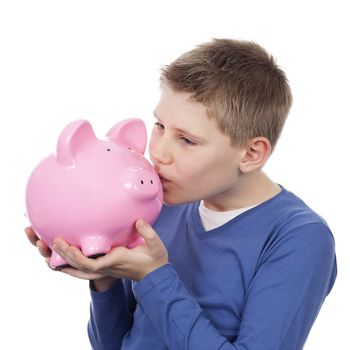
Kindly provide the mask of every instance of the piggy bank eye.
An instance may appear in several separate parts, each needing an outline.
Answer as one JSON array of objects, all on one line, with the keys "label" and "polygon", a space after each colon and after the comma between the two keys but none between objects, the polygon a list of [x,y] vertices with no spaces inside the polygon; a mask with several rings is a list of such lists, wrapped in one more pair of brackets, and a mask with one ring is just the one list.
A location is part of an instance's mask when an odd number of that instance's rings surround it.
[{"label": "piggy bank eye", "polygon": [[111,151],[112,150],[108,148],[107,151]]}]

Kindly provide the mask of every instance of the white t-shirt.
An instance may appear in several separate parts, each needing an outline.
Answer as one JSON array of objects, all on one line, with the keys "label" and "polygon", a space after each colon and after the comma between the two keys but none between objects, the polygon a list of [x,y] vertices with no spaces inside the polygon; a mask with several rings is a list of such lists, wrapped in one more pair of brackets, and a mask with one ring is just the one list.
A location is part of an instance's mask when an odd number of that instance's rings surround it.
[{"label": "white t-shirt", "polygon": [[247,207],[228,211],[216,211],[206,208],[202,199],[199,206],[199,212],[203,226],[207,232],[208,231],[223,225],[235,217],[250,209],[254,207],[254,206]]}]

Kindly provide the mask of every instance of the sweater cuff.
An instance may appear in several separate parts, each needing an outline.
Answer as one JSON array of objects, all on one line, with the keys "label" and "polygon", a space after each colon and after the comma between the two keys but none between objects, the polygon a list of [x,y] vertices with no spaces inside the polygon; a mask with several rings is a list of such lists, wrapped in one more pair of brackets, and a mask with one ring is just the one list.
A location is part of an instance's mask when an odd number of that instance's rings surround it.
[{"label": "sweater cuff", "polygon": [[95,300],[100,300],[108,298],[113,296],[114,298],[116,294],[122,294],[124,293],[124,289],[123,285],[122,280],[117,280],[112,283],[111,287],[107,290],[102,292],[96,291],[93,286],[93,281],[89,281],[89,285],[91,298]]},{"label": "sweater cuff", "polygon": [[147,275],[142,279],[134,285],[134,292],[137,299],[140,299],[156,286],[165,280],[176,277],[177,275],[170,263],[167,263]]}]

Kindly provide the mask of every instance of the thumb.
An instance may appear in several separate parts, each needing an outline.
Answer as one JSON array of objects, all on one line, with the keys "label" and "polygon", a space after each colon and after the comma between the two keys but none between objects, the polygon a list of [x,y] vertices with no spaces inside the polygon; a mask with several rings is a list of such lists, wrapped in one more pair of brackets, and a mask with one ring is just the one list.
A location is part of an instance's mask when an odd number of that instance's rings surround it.
[{"label": "thumb", "polygon": [[155,238],[157,236],[156,231],[153,230],[152,226],[142,219],[138,219],[136,222],[136,228],[140,235],[147,241],[147,240],[151,240]]},{"label": "thumb", "polygon": [[145,246],[148,250],[148,254],[153,258],[153,261],[157,261],[160,266],[168,262],[168,253],[166,248],[162,241],[159,237],[155,230],[153,229],[151,225],[146,222],[142,219],[138,219],[136,223],[136,227],[139,233],[145,242]]},{"label": "thumb", "polygon": [[150,224],[149,224],[144,220],[139,218],[136,222],[136,227],[139,233],[145,241],[146,245],[150,246],[154,246],[160,240],[157,234]]}]

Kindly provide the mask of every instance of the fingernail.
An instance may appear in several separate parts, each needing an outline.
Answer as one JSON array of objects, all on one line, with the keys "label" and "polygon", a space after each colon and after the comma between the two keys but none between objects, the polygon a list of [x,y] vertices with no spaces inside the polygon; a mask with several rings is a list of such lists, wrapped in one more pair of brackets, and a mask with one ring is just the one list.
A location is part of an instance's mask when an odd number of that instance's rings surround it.
[{"label": "fingernail", "polygon": [[145,227],[145,221],[143,219],[139,219],[138,222],[138,227],[141,229]]}]

